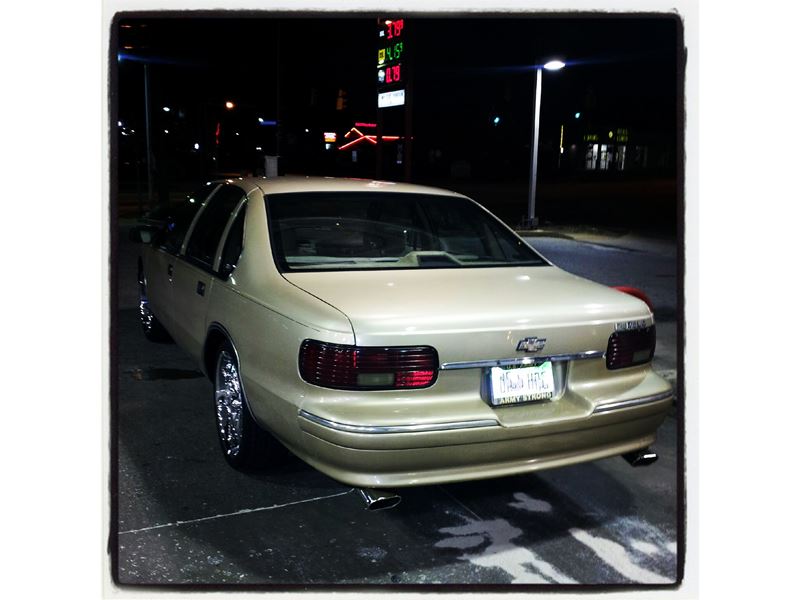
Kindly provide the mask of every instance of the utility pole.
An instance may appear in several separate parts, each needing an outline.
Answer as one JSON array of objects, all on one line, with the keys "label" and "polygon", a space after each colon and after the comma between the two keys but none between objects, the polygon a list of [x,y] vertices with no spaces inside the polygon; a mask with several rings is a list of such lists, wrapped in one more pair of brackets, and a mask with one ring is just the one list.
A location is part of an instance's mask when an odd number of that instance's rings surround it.
[{"label": "utility pole", "polygon": [[[280,145],[281,123],[281,114],[280,110],[281,106],[280,99],[280,54],[281,48],[280,29],[279,25],[276,29],[276,81],[275,85],[276,93],[276,108],[275,143],[276,151],[275,149],[276,160],[280,165]],[[280,173],[280,169],[278,165],[277,171]]]},{"label": "utility pole", "polygon": [[146,162],[148,189],[148,205],[151,210],[154,208],[153,201],[153,181],[152,177],[153,171],[152,163],[151,140],[150,110],[149,93],[149,78],[148,65],[145,61],[144,66],[144,91],[145,125],[146,153]]},{"label": "utility pole", "polygon": [[[412,175],[412,162],[413,118],[413,71],[411,68],[412,52],[408,48],[408,37],[406,37],[404,45],[405,50],[404,55],[404,65],[406,81],[405,91],[404,122],[404,154],[403,159],[404,165],[404,178],[406,182],[410,182]],[[413,49],[414,45],[412,42],[411,46]]]}]

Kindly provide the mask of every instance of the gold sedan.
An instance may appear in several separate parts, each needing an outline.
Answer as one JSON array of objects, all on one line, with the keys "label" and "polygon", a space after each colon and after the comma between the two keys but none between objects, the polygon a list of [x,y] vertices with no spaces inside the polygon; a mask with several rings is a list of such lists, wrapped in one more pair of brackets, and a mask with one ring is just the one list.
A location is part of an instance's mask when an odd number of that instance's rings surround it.
[{"label": "gold sedan", "polygon": [[284,446],[315,468],[390,505],[394,497],[373,490],[504,476],[624,454],[633,462],[646,463],[656,456],[646,451],[671,404],[672,388],[650,367],[656,341],[653,314],[646,303],[632,295],[571,275],[550,264],[494,216],[470,199],[446,190],[386,182],[324,178],[283,177],[238,179],[212,183],[175,210],[162,230],[140,230],[144,242],[139,267],[141,321],[148,338],[171,338],[197,361],[213,382],[218,431],[223,453],[234,467],[278,461]]}]

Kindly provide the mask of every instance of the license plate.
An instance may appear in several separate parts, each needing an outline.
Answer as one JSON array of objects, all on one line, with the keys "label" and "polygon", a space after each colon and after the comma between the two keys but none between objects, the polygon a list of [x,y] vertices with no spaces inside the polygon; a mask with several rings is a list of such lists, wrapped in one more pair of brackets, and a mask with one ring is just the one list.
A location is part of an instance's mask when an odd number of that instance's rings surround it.
[{"label": "license plate", "polygon": [[539,365],[514,368],[505,368],[495,367],[491,368],[489,380],[490,404],[494,406],[502,406],[527,402],[552,400],[555,390],[552,363],[548,361]]}]

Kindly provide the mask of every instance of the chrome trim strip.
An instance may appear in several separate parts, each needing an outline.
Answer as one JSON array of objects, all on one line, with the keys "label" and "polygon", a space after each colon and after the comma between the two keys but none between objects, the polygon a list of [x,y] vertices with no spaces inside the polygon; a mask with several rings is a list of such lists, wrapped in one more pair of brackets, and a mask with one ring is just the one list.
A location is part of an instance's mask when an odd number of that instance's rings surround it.
[{"label": "chrome trim strip", "polygon": [[616,401],[600,405],[594,409],[592,414],[596,414],[643,405],[660,401],[673,397],[673,391],[670,391],[648,396],[633,399]]},{"label": "chrome trim strip", "polygon": [[319,425],[332,429],[350,433],[373,434],[406,433],[440,431],[499,426],[496,420],[479,420],[425,424],[402,425],[390,426],[356,425],[336,422],[315,415],[304,410],[299,410],[298,416]]},{"label": "chrome trim strip", "polygon": [[451,370],[460,369],[483,368],[502,366],[512,366],[540,364],[547,361],[555,362],[559,362],[575,360],[583,360],[604,357],[605,351],[587,351],[579,353],[551,355],[549,356],[530,356],[505,359],[443,363],[440,367],[440,370]]}]

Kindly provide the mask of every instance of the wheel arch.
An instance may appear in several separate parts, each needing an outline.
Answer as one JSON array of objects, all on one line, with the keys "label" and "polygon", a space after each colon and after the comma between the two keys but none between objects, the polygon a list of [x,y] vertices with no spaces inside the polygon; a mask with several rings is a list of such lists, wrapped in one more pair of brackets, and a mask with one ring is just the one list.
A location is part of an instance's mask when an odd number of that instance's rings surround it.
[{"label": "wheel arch", "polygon": [[[232,337],[226,328],[221,324],[217,322],[212,322],[208,329],[202,353],[202,367],[206,376],[213,384],[215,375],[216,363],[216,349],[224,342],[228,342],[233,350],[239,371],[239,375],[241,378],[241,362],[237,348]],[[244,403],[249,414],[255,421],[255,417],[251,409],[243,381],[241,383]]]},{"label": "wheel arch", "polygon": [[215,351],[223,342],[227,341],[233,349],[236,356],[237,363],[241,364],[236,346],[233,341],[232,337],[225,327],[217,322],[213,322],[208,329],[202,352],[202,367],[206,376],[213,381],[213,375],[215,367]]}]

